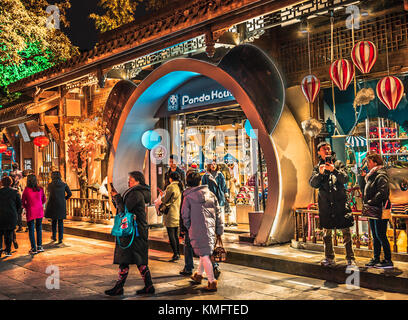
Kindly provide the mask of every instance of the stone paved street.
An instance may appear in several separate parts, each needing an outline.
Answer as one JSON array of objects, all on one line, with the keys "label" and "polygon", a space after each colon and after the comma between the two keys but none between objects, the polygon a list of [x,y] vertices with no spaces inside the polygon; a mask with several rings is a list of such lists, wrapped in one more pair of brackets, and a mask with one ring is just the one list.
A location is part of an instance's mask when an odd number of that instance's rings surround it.
[{"label": "stone paved street", "polygon": [[[140,297],[135,295],[135,291],[143,285],[141,278],[135,266],[131,266],[124,296],[112,298],[104,296],[103,291],[113,285],[117,277],[117,266],[112,264],[114,243],[68,235],[65,236],[63,245],[58,246],[50,242],[50,232],[43,231],[44,252],[31,257],[28,253],[29,249],[28,233],[17,233],[19,246],[18,250],[12,252],[13,257],[0,257],[0,299],[5,300],[9,299],[26,300],[39,299],[43,300],[78,299],[84,300],[115,299],[132,299],[187,300],[191,299],[206,300],[272,300],[289,299],[304,300],[381,299],[401,299],[408,300],[408,295],[363,289],[348,290],[345,284],[341,285],[321,280],[228,264],[221,264],[222,274],[219,280],[219,290],[215,293],[208,293],[201,290],[203,286],[192,285],[189,279],[178,274],[183,266],[183,262],[174,263],[166,262],[172,257],[170,253],[150,250],[150,266],[157,293],[153,296]],[[46,283],[51,274],[45,270],[50,266],[58,266],[60,278],[60,289],[46,289]]]}]

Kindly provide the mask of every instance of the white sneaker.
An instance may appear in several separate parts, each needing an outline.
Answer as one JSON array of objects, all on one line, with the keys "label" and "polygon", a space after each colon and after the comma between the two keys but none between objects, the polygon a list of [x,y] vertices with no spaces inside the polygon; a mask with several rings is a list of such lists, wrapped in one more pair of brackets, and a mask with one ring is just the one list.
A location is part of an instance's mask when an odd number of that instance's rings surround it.
[{"label": "white sneaker", "polygon": [[335,261],[334,259],[326,258],[320,262],[322,266],[333,266],[335,265]]}]

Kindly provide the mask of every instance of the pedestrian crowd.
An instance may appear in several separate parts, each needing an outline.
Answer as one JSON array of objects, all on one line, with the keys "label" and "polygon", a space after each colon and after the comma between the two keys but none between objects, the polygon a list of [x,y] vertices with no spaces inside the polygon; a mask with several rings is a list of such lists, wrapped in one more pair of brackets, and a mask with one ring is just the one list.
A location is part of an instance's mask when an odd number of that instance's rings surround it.
[{"label": "pedestrian crowd", "polygon": [[[42,221],[44,217],[52,220],[52,241],[56,241],[58,232],[58,245],[62,244],[63,238],[63,221],[66,217],[66,200],[72,196],[72,194],[67,184],[62,181],[60,172],[56,171],[51,173],[51,182],[47,185],[48,202],[44,189],[38,183],[36,175],[27,170],[23,172],[19,171],[17,165],[13,163],[13,171],[8,175],[5,171],[1,177],[0,196],[0,257],[3,253],[7,257],[12,256],[12,244],[17,251],[18,245],[16,238],[16,232],[24,232],[23,227],[23,218],[24,214],[26,218],[28,237],[31,245],[31,248],[28,253],[34,255],[44,251],[42,235]],[[3,249],[3,239],[5,246]]]},{"label": "pedestrian crowd", "polygon": [[[214,161],[208,165],[205,174],[201,175],[196,168],[190,168],[186,173],[178,166],[176,156],[170,156],[170,166],[165,175],[165,190],[160,192],[160,204],[156,211],[163,217],[173,255],[169,263],[180,260],[179,236],[184,237],[184,267],[179,273],[184,276],[189,276],[194,283],[201,284],[205,273],[208,280],[205,290],[217,292],[217,281],[221,271],[213,256],[215,247],[218,242],[222,243],[221,237],[224,231],[224,221],[225,207],[229,200],[229,189],[221,167]],[[16,165],[11,175],[3,174],[0,191],[0,255],[4,252],[6,256],[11,256],[11,246],[18,248],[15,232],[23,232],[21,216],[25,215],[31,248],[29,254],[33,255],[45,251],[42,242],[42,219],[46,217],[52,220],[52,241],[63,242],[63,222],[66,217],[66,201],[72,194],[67,184],[62,181],[59,171],[52,172],[51,181],[47,187],[48,202],[43,188],[38,184],[36,176],[30,172],[20,173]],[[151,203],[151,187],[146,184],[143,172],[133,171],[128,174],[128,189],[121,195],[111,183],[111,196],[119,218],[124,213],[130,214],[135,228],[132,235],[118,237],[115,246],[113,263],[119,265],[118,279],[113,287],[104,293],[111,296],[122,295],[131,265],[136,265],[144,282],[144,287],[135,293],[140,294],[154,294],[155,290],[148,264],[148,227],[146,206]],[[312,187],[318,189],[319,225],[323,228],[324,258],[320,263],[324,266],[335,266],[335,257],[332,240],[334,229],[341,229],[348,265],[356,266],[350,229],[354,222],[345,187],[348,177],[344,164],[338,160],[329,143],[321,142],[317,147],[319,162],[314,169],[309,182]],[[363,212],[370,219],[369,223],[373,237],[374,256],[366,266],[380,268],[393,268],[390,246],[386,234],[388,219],[387,213],[390,206],[389,195],[389,179],[383,165],[382,157],[375,153],[368,153],[363,169],[357,179],[362,190]],[[199,257],[199,265],[194,273],[194,256]],[[380,261],[381,247],[384,253],[384,259]],[[126,221],[126,229],[130,221]],[[3,238],[5,245],[3,250]]]},{"label": "pedestrian crowd", "polygon": [[[189,169],[186,174],[177,165],[177,159],[173,154],[170,158],[170,167],[165,176],[165,191],[160,190],[161,202],[158,211],[163,217],[173,255],[169,262],[174,262],[180,259],[179,236],[184,237],[184,253],[185,265],[179,274],[189,276],[194,283],[201,284],[205,273],[209,281],[204,289],[211,292],[217,291],[217,280],[221,273],[218,265],[212,257],[217,241],[221,239],[224,229],[224,222],[222,214],[222,208],[228,195],[224,177],[215,162],[208,166],[208,172],[202,177],[197,169]],[[136,264],[144,282],[144,287],[135,294],[153,294],[155,290],[148,265],[148,227],[145,207],[151,200],[151,193],[150,186],[146,185],[144,176],[140,171],[129,172],[128,181],[128,188],[121,196],[111,184],[111,195],[118,212],[128,212],[134,215],[138,233],[137,237],[129,236],[120,237],[116,242],[113,263],[119,265],[118,279],[113,287],[104,293],[111,296],[122,295],[129,270],[129,265]],[[198,269],[193,273],[194,265],[193,256],[199,257]]]}]

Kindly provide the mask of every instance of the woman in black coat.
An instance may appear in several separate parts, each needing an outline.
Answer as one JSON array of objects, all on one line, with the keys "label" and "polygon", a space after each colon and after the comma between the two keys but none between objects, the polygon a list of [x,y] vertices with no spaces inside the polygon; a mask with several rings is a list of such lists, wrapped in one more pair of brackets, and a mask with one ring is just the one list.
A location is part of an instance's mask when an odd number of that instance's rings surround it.
[{"label": "woman in black coat", "polygon": [[[150,187],[145,184],[145,179],[142,173],[138,171],[129,172],[128,187],[130,188],[126,190],[122,196],[113,189],[111,194],[118,213],[124,211],[125,206],[131,214],[133,214],[137,224],[137,228],[139,236],[134,238],[133,242],[129,248],[123,249],[116,243],[114,255],[114,264],[119,264],[119,278],[115,286],[111,289],[105,291],[105,294],[113,296],[123,294],[123,289],[129,270],[129,264],[136,264],[143,279],[145,284],[144,288],[137,291],[137,294],[151,294],[155,292],[148,264],[148,225],[146,217],[146,212],[145,205],[150,202],[151,196]],[[120,238],[120,245],[125,248],[131,240],[131,236]]]},{"label": "woman in black coat", "polygon": [[[383,167],[383,159],[379,154],[371,153],[366,156],[368,172],[362,171],[361,175],[359,175],[358,180],[363,196],[363,204],[379,208],[390,207],[389,196],[390,192],[389,187],[389,179],[387,173]],[[386,233],[387,229],[388,219],[369,219],[370,228],[372,232],[373,238],[374,256],[369,263],[366,264],[367,267],[386,268],[393,268],[393,264],[391,260],[391,251],[389,242]],[[384,255],[384,260],[380,262],[381,247],[383,247]]]},{"label": "woman in black coat", "polygon": [[61,180],[61,175],[59,171],[53,171],[51,175],[52,182],[48,185],[47,189],[49,194],[48,197],[48,201],[46,206],[45,217],[51,219],[52,219],[52,235],[51,239],[56,242],[57,230],[57,224],[58,226],[58,244],[61,244],[63,239],[63,221],[66,217],[66,200],[70,198],[72,194],[68,185]]},{"label": "woman in black coat", "polygon": [[13,238],[13,232],[16,227],[17,223],[18,215],[22,208],[22,204],[20,196],[17,190],[10,188],[13,179],[7,176],[2,178],[1,182],[3,187],[0,191],[0,250],[2,247],[2,240],[4,235],[6,248],[5,251],[5,256],[11,256],[11,245]]}]

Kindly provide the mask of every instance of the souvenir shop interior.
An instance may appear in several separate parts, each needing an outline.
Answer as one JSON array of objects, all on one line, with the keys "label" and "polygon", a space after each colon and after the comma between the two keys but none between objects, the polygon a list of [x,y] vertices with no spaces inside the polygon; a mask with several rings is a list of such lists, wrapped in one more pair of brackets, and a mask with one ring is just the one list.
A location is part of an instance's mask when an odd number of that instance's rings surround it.
[{"label": "souvenir shop interior", "polygon": [[[196,169],[203,175],[207,169],[207,164],[211,164],[215,160],[224,176],[230,196],[229,209],[225,208],[227,213],[230,209],[230,214],[226,216],[226,225],[238,225],[238,229],[249,231],[248,212],[256,210],[264,210],[268,189],[266,173],[266,166],[258,142],[249,122],[238,104],[233,106],[213,108],[209,110],[180,114],[171,118],[176,134],[183,138],[180,147],[174,152],[181,161],[183,170]],[[254,182],[258,179],[258,185]]]},{"label": "souvenir shop interior", "polygon": [[[357,176],[365,167],[365,158],[368,152],[376,152],[382,156],[386,168],[408,168],[408,101],[405,92],[400,92],[400,99],[387,100],[378,98],[382,93],[373,94],[381,85],[381,79],[357,82],[357,88],[358,99],[355,99],[355,91],[353,85],[342,91],[335,88],[324,89],[324,112],[326,123],[327,138],[331,143],[338,159],[345,163],[349,175],[348,188],[349,201],[355,210],[361,210],[361,192],[358,185]],[[361,242],[368,241],[369,236],[368,224],[360,221],[359,226],[362,237]],[[394,203],[392,212],[397,213],[408,214],[403,203]],[[399,219],[397,229],[405,230],[405,219]],[[402,83],[406,83],[408,78],[404,75],[397,75]],[[390,239],[393,230],[389,229]],[[398,211],[401,204],[402,212]],[[397,177],[390,177],[391,181]],[[362,99],[361,93],[365,93]],[[357,105],[360,99],[361,105]],[[405,177],[398,177],[399,180]],[[408,199],[404,199],[406,204]]]}]

